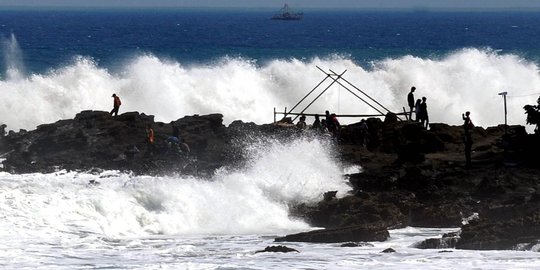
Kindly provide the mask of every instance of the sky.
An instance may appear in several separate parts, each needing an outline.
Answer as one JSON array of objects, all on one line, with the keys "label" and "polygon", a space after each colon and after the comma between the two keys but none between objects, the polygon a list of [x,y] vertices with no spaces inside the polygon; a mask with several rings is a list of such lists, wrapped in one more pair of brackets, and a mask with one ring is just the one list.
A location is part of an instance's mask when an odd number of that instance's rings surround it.
[{"label": "sky", "polygon": [[0,0],[0,7],[214,7],[218,8],[229,7],[266,8],[279,7],[287,2],[291,7],[304,8],[347,8],[370,9],[418,9],[420,8],[431,9],[519,9],[540,8],[540,0]]}]

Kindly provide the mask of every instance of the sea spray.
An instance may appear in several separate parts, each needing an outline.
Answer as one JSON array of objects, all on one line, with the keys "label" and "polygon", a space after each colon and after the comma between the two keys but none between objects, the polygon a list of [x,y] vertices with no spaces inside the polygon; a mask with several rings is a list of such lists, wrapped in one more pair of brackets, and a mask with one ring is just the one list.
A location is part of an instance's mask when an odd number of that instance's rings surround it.
[{"label": "sea spray", "polygon": [[[0,219],[1,231],[25,238],[60,236],[66,233],[87,237],[103,235],[109,237],[137,237],[153,235],[245,234],[270,234],[306,230],[311,227],[303,221],[289,216],[288,205],[299,203],[315,203],[321,200],[324,192],[335,189],[342,196],[350,189],[342,175],[345,169],[334,159],[329,145],[323,140],[299,138],[288,143],[270,142],[255,146],[251,151],[251,160],[244,168],[232,170],[223,169],[210,179],[203,179],[185,176],[169,177],[134,176],[109,170],[99,175],[63,171],[52,174],[28,174],[22,175],[0,174],[0,208],[5,218]],[[90,180],[98,181],[98,185],[89,184]]]},{"label": "sea spray", "polygon": [[20,80],[24,76],[25,72],[23,61],[22,51],[14,34],[12,32],[9,38],[2,37],[0,40],[4,54],[5,70],[6,77],[10,80]]},{"label": "sea spray", "polygon": [[[277,59],[260,64],[248,59],[226,57],[218,61],[202,65],[187,65],[171,60],[164,60],[150,54],[139,56],[126,63],[122,71],[115,73],[101,67],[91,59],[80,56],[71,64],[44,74],[32,74],[20,80],[6,79],[0,81],[1,121],[8,125],[8,129],[33,128],[37,125],[72,117],[81,110],[110,110],[112,106],[111,94],[116,93],[122,98],[123,104],[119,112],[138,111],[157,116],[155,120],[168,122],[190,114],[223,113],[226,125],[234,120],[252,121],[260,124],[271,122],[273,118],[272,111],[275,106],[279,110],[290,108],[325,77],[315,66],[340,73],[346,70],[345,78],[391,110],[399,113],[406,104],[406,95],[412,85],[417,87],[416,98],[427,97],[428,109],[431,123],[438,122],[461,125],[461,113],[470,110],[474,125],[489,126],[504,123],[503,99],[496,93],[508,91],[508,123],[513,124],[526,124],[522,108],[524,104],[534,104],[538,96],[526,94],[539,92],[540,86],[540,77],[537,64],[513,54],[503,54],[492,50],[468,48],[456,51],[445,56],[429,58],[422,58],[409,55],[377,61],[368,67],[363,67],[346,57],[336,56],[306,60],[292,60]],[[305,112],[322,113],[326,110],[343,114],[370,114],[376,112],[349,93],[344,87],[335,84]],[[302,109],[319,93],[315,93],[297,108]],[[349,123],[358,120],[342,118],[340,122]],[[330,83],[328,79],[321,87],[321,91]],[[24,110],[31,103],[33,110]]]}]

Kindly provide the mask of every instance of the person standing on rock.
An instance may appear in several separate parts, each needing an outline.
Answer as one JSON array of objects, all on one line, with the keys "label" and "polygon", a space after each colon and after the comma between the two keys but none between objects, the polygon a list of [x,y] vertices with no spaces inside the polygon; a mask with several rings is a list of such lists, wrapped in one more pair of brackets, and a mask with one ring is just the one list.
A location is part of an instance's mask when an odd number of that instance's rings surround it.
[{"label": "person standing on rock", "polygon": [[408,105],[410,109],[409,118],[409,120],[412,120],[412,114],[415,107],[415,103],[414,94],[413,94],[416,88],[413,86],[410,91],[408,95],[407,96]]},{"label": "person standing on rock", "polygon": [[151,155],[155,154],[154,153],[154,149],[155,145],[154,144],[155,140],[154,135],[154,131],[151,126],[152,125],[147,125],[146,131],[147,137],[147,152]]},{"label": "person standing on rock", "polygon": [[360,129],[360,142],[362,147],[366,149],[367,145],[369,134],[369,129],[367,123],[368,122],[364,119],[363,118],[360,122],[359,131]]},{"label": "person standing on rock", "polygon": [[419,113],[418,117],[419,117],[422,127],[425,127],[423,128],[428,129],[429,125],[429,119],[427,109],[427,105],[426,101],[427,99],[426,97],[422,97],[422,103],[420,104]]},{"label": "person standing on rock", "polygon": [[331,122],[333,126],[334,127],[332,131],[332,135],[337,139],[339,139],[340,138],[341,126],[338,119],[337,120],[337,115],[334,113],[332,113],[331,116]]},{"label": "person standing on rock", "polygon": [[421,99],[417,99],[415,105],[415,113],[416,119],[415,117],[415,122],[419,122],[420,121],[419,116],[421,101],[422,103]]},{"label": "person standing on rock", "polygon": [[470,118],[470,112],[468,111],[464,114],[462,114],[462,119],[464,120],[464,124],[463,125],[465,134],[464,135],[465,155],[466,162],[466,166],[469,167],[471,166],[471,154],[473,141],[472,140],[472,129],[474,128],[474,124],[472,122]]},{"label": "person standing on rock", "polygon": [[114,114],[116,116],[118,115],[118,111],[121,104],[121,100],[120,99],[116,94],[113,94],[112,96],[114,99],[113,104],[113,108],[111,112],[110,113],[111,117]]},{"label": "person standing on rock", "polygon": [[335,132],[336,126],[335,126],[330,113],[327,109],[325,112],[325,121],[326,127],[329,132],[333,134]]},{"label": "person standing on rock", "polygon": [[315,119],[311,127],[313,129],[319,131],[321,128],[321,123],[320,118],[318,114],[314,115]]}]

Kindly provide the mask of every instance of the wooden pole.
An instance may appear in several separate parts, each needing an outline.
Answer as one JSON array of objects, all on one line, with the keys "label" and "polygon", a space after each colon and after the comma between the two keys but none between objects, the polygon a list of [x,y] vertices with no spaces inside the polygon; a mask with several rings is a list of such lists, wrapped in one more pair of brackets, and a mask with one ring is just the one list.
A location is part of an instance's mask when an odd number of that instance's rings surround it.
[{"label": "wooden pole", "polygon": [[[368,114],[356,115],[344,114],[335,115],[338,117],[349,117],[353,118],[358,117],[383,117],[386,115],[384,114]],[[296,113],[288,112],[287,115],[293,115],[298,116],[302,115],[307,116],[313,116],[317,115],[322,116],[325,114],[305,113]],[[286,113],[280,112],[276,112],[276,114],[284,114]],[[404,113],[398,113],[395,115],[404,115]]]},{"label": "wooden pole", "polygon": [[[330,74],[326,74],[328,75],[321,81],[307,94],[296,104],[293,107],[290,111],[294,111],[294,109],[308,97],[314,91],[325,81],[330,77]],[[283,116],[285,117],[288,115]]]},{"label": "wooden pole", "polygon": [[502,95],[504,100],[504,108],[505,124],[505,134],[507,134],[507,112],[506,95],[508,94],[505,90],[505,92],[498,93],[498,95]]},{"label": "wooden pole", "polygon": [[[392,112],[389,110],[385,107],[370,96],[350,82],[344,78],[342,78],[343,80],[357,90],[363,94],[378,105],[384,109],[388,112]],[[337,74],[332,70],[330,69],[331,72],[335,74]]]},{"label": "wooden pole", "polygon": [[507,124],[507,108],[506,95],[507,94],[503,95],[504,99],[504,105],[505,121],[505,134],[507,134],[508,125]]},{"label": "wooden pole", "polygon": [[409,118],[407,114],[407,112],[404,106],[403,109],[406,121],[407,120],[409,120]]},{"label": "wooden pole", "polygon": [[[353,92],[347,87],[337,80],[341,79],[345,80],[340,76],[339,75],[336,79],[332,78],[334,81],[335,82],[341,86],[352,94],[359,99],[372,108],[378,112],[382,114],[384,114],[384,113],[365,100]],[[321,72],[325,73],[323,70],[318,67]]]},{"label": "wooden pole", "polygon": [[[311,106],[316,100],[330,88],[333,84],[337,82],[337,79],[333,79],[332,83],[331,83],[311,102],[301,111],[301,114]],[[344,74],[348,71],[346,69],[342,74],[338,75],[337,76],[338,79]],[[293,121],[297,119],[295,118],[298,118],[298,114],[293,120]],[[317,68],[321,69],[318,67],[317,67]]]}]

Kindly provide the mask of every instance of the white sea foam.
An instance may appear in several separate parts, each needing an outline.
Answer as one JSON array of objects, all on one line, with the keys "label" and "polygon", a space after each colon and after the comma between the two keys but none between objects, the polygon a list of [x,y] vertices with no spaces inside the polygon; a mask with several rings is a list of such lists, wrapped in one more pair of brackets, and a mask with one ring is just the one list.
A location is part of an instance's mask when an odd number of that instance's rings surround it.
[{"label": "white sea foam", "polygon": [[[508,123],[513,124],[525,124],[523,104],[535,104],[537,96],[511,97],[540,92],[540,77],[537,63],[530,62],[516,55],[470,48],[463,49],[440,58],[423,58],[408,56],[377,61],[370,68],[362,67],[346,57],[317,58],[309,60],[276,60],[261,64],[242,58],[224,58],[217,62],[204,65],[189,65],[148,55],[139,56],[126,63],[124,69],[116,73],[112,73],[88,58],[80,57],[71,64],[44,74],[33,74],[20,78],[8,78],[0,81],[0,121],[8,125],[8,129],[33,128],[37,125],[71,117],[81,110],[110,110],[112,106],[111,93],[117,93],[123,100],[121,112],[138,111],[155,115],[157,120],[166,122],[177,119],[185,115],[215,113],[224,113],[225,123],[238,119],[260,123],[271,123],[273,106],[282,111],[284,107],[290,108],[325,77],[315,66],[340,72],[347,70],[345,78],[379,101],[390,110],[400,112],[406,104],[406,95],[412,85],[417,86],[416,97],[426,96],[431,122],[461,123],[461,112],[470,111],[475,125],[488,126],[504,123],[503,99],[497,93],[508,90]],[[354,97],[342,87],[335,84],[306,112],[321,113],[327,110],[344,114],[375,113],[372,109]],[[356,121],[343,119],[342,122]],[[320,89],[328,85],[328,80]],[[307,100],[300,108],[307,105]]]},{"label": "white sea foam", "polygon": [[[349,189],[344,178],[340,176],[344,170],[332,157],[328,144],[316,140],[299,139],[287,144],[273,143],[258,145],[252,154],[251,162],[244,169],[231,171],[222,170],[211,179],[201,179],[190,177],[157,177],[133,176],[111,172],[106,172],[99,176],[81,173],[68,173],[13,175],[5,173],[0,173],[0,210],[3,216],[0,220],[0,238],[13,236],[33,238],[67,233],[104,235],[113,237],[124,236],[218,234],[274,233],[309,229],[308,224],[289,216],[288,207],[291,203],[307,203],[321,201],[323,193],[329,190],[339,190],[338,194],[344,195]],[[90,180],[97,180],[101,185],[88,185]]]}]

